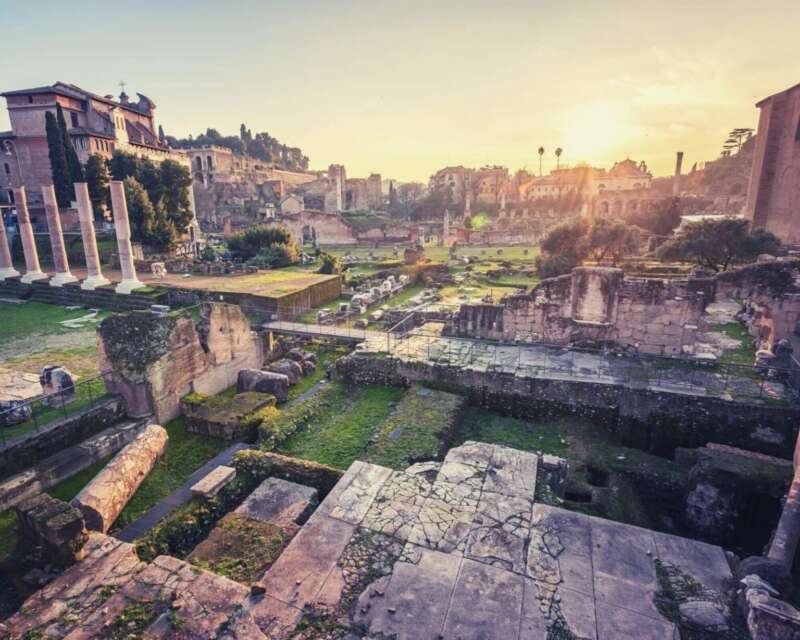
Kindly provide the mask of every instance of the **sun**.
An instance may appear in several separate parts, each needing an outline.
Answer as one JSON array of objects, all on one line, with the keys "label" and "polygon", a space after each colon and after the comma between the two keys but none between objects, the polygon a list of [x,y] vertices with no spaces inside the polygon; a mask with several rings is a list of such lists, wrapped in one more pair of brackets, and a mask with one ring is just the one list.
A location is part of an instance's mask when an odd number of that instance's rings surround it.
[{"label": "sun", "polygon": [[609,102],[595,102],[576,107],[568,112],[563,127],[563,146],[570,157],[584,159],[590,162],[596,162],[606,158],[613,149],[624,145],[631,135],[631,129],[627,123],[625,110]]}]

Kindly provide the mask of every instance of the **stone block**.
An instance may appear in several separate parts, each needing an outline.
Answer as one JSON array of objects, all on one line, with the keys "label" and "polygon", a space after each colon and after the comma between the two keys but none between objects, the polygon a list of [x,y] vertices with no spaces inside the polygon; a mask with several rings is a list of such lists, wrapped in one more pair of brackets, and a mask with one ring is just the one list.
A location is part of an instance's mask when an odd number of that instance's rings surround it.
[{"label": "stone block", "polygon": [[24,547],[42,549],[49,560],[60,565],[71,564],[82,557],[82,548],[87,538],[84,531],[84,519],[80,510],[62,501],[43,493],[25,500],[16,506],[18,526],[18,539]]},{"label": "stone block", "polygon": [[241,516],[266,522],[281,527],[304,524],[318,504],[318,493],[316,489],[278,478],[268,478],[255,489],[234,512]]},{"label": "stone block", "polygon": [[283,359],[270,363],[264,370],[284,375],[289,379],[289,384],[293,386],[299,382],[303,375],[303,368],[298,362],[288,359]]},{"label": "stone block", "polygon": [[185,398],[182,403],[187,420],[187,430],[209,436],[228,440],[252,438],[260,421],[253,416],[258,410],[275,405],[276,400],[274,395],[253,391],[239,393],[232,397],[218,396],[213,396],[206,398],[199,402],[188,403]]},{"label": "stone block", "polygon": [[43,368],[40,377],[40,382],[44,396],[41,401],[48,406],[59,407],[71,403],[75,398],[74,376],[67,369],[61,366],[49,366]]},{"label": "stone block", "polygon": [[29,419],[32,414],[32,410],[30,404],[26,401],[22,399],[8,399],[4,400],[0,400],[0,427],[4,427],[11,426],[22,423]]},{"label": "stone block", "polygon": [[236,477],[236,470],[230,466],[220,465],[214,469],[191,487],[191,492],[194,496],[207,499],[216,496],[219,491]]},{"label": "stone block", "polygon": [[290,384],[289,377],[283,374],[267,371],[263,371],[251,369],[244,369],[238,372],[237,385],[238,391],[242,392],[253,391],[270,394],[274,395],[278,402],[286,402],[288,399],[288,392]]}]

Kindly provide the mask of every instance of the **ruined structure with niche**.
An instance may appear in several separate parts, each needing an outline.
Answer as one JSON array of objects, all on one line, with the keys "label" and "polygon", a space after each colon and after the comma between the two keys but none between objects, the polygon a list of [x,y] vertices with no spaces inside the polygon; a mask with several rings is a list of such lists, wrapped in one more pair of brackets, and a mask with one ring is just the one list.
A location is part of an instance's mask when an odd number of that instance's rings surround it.
[{"label": "ruined structure with niche", "polygon": [[125,316],[109,316],[97,327],[100,340],[101,368],[110,372],[108,386],[110,392],[119,394],[125,399],[128,415],[139,416],[152,413],[158,421],[163,423],[179,415],[179,399],[192,391],[214,394],[236,384],[239,370],[249,368],[260,369],[263,359],[263,346],[260,338],[251,330],[249,322],[238,306],[221,303],[204,303],[201,308],[201,319],[197,324],[186,314],[161,316],[146,312],[138,312]]}]

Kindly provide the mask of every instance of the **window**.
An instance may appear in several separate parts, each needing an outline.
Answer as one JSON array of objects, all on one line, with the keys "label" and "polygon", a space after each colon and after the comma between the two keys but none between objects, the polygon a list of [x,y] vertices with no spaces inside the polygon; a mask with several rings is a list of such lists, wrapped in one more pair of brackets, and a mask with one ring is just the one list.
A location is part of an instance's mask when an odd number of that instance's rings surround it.
[{"label": "window", "polygon": [[212,158],[209,154],[209,156],[207,156],[207,167],[210,172],[213,168]]},{"label": "window", "polygon": [[78,127],[78,118],[77,113],[73,112],[70,112],[70,115],[72,127]]},{"label": "window", "polygon": [[34,101],[33,95],[28,95],[28,101],[31,105]]},{"label": "window", "polygon": [[198,155],[195,159],[198,172],[203,170],[202,163],[202,158],[199,156]]},{"label": "window", "polygon": [[11,172],[10,165],[8,162],[4,163],[4,170],[6,175],[10,175]]}]

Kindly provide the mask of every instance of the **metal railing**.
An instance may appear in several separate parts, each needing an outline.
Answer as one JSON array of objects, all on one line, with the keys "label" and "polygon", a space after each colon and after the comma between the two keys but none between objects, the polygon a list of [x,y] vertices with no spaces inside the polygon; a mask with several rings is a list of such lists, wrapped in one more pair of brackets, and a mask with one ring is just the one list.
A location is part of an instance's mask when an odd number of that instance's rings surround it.
[{"label": "metal railing", "polygon": [[105,386],[110,372],[104,372],[95,376],[80,381],[63,391],[48,395],[42,395],[16,402],[10,407],[0,411],[0,450],[15,442],[46,430],[55,423],[97,406],[110,397]]}]

